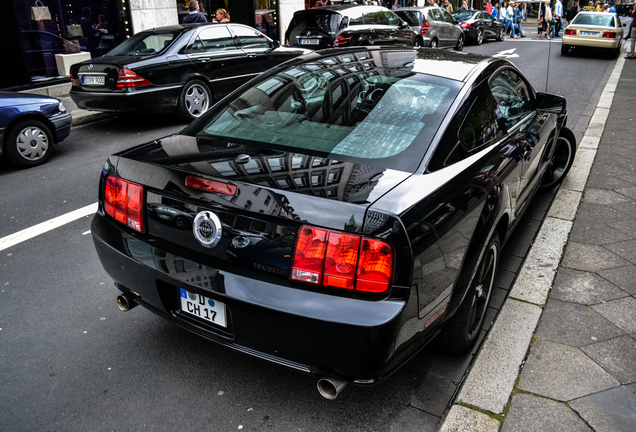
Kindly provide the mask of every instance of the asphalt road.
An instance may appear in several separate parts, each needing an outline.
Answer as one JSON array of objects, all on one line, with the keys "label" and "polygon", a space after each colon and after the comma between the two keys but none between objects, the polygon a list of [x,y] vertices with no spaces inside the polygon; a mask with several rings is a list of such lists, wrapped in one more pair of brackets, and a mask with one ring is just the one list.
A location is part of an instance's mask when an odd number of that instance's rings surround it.
[{"label": "asphalt road", "polygon": [[[447,403],[435,394],[452,394],[471,358],[450,358],[439,353],[433,343],[383,384],[369,389],[349,386],[335,402],[319,397],[314,379],[224,349],[190,335],[139,307],[122,314],[114,303],[117,291],[99,263],[92,244],[89,215],[0,252],[0,431],[143,431],[236,431],[376,431],[433,430]],[[0,161],[0,238],[96,202],[98,176],[108,154],[177,131],[184,126],[168,117],[153,118],[127,116],[73,128],[70,136],[57,150],[53,158],[44,166],[22,171],[11,168],[5,161]],[[527,38],[466,47],[466,51],[508,56],[516,63],[539,91],[555,92],[567,96],[570,115],[568,124],[574,127],[595,99],[615,61],[587,55],[561,57],[560,42],[532,41]],[[432,375],[445,377],[443,390],[430,384]]]}]

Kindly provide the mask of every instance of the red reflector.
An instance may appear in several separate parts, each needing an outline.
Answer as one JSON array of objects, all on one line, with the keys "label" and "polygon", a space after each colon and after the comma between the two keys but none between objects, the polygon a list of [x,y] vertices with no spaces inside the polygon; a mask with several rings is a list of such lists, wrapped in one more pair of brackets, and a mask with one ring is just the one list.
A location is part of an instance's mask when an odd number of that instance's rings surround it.
[{"label": "red reflector", "polygon": [[152,84],[144,78],[140,76],[134,72],[127,69],[122,68],[119,72],[116,86],[117,88],[138,87],[150,85]]},{"label": "red reflector", "polygon": [[109,176],[106,180],[104,199],[104,209],[107,214],[122,223],[139,232],[143,232],[143,190],[141,186],[113,176]]},{"label": "red reflector", "polygon": [[421,27],[420,32],[421,35],[425,35],[428,32],[430,28],[430,24],[428,22],[424,22]]},{"label": "red reflector", "polygon": [[292,267],[289,280],[344,289],[362,291],[372,293],[383,293],[389,289],[392,277],[393,253],[390,245],[383,241],[340,232],[328,231],[307,226],[302,226],[297,234],[296,245],[292,261]]},{"label": "red reflector", "polygon": [[232,196],[236,194],[237,190],[236,186],[225,183],[192,176],[187,176],[185,181],[186,185],[195,188],[211,192],[214,192]]}]

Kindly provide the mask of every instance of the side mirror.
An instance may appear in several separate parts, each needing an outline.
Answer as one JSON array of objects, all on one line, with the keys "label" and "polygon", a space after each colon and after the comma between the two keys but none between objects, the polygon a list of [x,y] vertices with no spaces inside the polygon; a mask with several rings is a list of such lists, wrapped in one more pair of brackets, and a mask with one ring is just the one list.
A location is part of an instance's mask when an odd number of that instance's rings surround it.
[{"label": "side mirror", "polygon": [[538,92],[536,97],[537,107],[538,110],[544,112],[557,114],[561,114],[565,113],[566,109],[566,99],[560,96],[552,94]]},{"label": "side mirror", "polygon": [[272,39],[271,44],[271,46],[274,50],[275,49],[281,46],[281,45],[280,41],[276,39]]}]

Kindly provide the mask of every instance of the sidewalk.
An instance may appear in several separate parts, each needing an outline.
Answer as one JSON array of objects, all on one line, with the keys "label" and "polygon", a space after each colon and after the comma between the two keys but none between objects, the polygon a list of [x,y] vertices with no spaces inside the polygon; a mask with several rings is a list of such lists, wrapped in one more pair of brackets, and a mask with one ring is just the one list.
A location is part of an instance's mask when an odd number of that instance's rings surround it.
[{"label": "sidewalk", "polygon": [[499,315],[442,426],[440,431],[538,431],[542,432],[589,431],[636,431],[636,145],[634,121],[636,114],[636,61],[626,60],[621,55],[601,97],[584,137],[579,144],[573,168],[559,190],[518,277]]}]

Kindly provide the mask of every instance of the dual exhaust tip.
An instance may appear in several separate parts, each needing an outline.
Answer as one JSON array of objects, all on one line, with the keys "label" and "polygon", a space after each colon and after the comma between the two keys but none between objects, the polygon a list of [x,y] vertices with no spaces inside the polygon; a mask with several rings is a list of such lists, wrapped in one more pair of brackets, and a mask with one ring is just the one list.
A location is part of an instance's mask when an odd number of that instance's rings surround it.
[{"label": "dual exhaust tip", "polygon": [[[317,388],[321,396],[329,400],[335,400],[349,382],[333,377],[323,377],[317,381]],[[133,296],[129,294],[123,293],[116,297],[118,308],[124,312],[128,311],[138,305]]]}]

